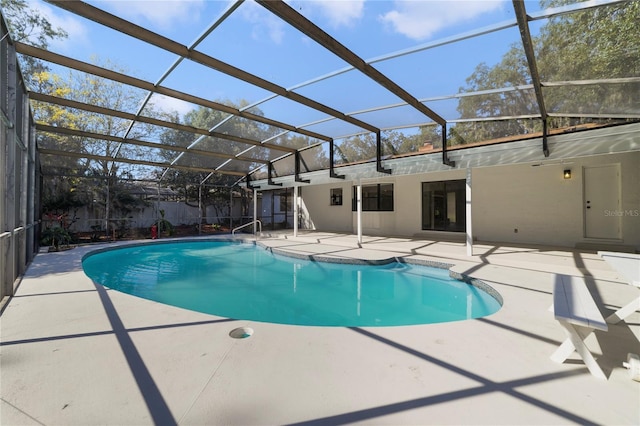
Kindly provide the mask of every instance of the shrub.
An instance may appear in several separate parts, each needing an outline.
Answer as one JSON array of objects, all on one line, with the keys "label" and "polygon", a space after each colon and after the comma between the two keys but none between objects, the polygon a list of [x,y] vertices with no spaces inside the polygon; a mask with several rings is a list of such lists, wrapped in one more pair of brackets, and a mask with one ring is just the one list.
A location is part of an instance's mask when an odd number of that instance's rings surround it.
[{"label": "shrub", "polygon": [[45,229],[42,233],[41,240],[41,245],[53,246],[57,250],[60,245],[69,245],[71,241],[71,236],[68,231],[63,228],[59,226],[55,226],[50,228]]}]

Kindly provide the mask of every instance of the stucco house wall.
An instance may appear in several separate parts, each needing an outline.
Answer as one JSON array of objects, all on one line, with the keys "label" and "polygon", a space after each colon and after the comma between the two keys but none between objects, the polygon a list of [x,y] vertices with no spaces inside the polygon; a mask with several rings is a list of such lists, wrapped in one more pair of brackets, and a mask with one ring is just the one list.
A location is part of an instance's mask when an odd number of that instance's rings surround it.
[{"label": "stucco house wall", "polygon": [[[473,234],[478,240],[547,244],[573,247],[582,243],[595,243],[599,240],[585,237],[584,218],[586,201],[583,196],[584,182],[584,168],[590,166],[620,164],[620,206],[605,211],[589,212],[604,216],[604,220],[620,220],[620,239],[603,240],[602,242],[640,247],[640,152],[621,154],[593,156],[573,159],[562,164],[543,166],[522,165],[479,168],[473,173]],[[571,179],[563,179],[563,169],[571,169]]]},{"label": "stucco house wall", "polygon": [[[565,159],[560,162],[527,163],[473,168],[471,173],[472,195],[472,228],[474,240],[522,244],[543,244],[570,247],[586,243],[622,244],[640,249],[640,151]],[[361,184],[394,183],[394,212],[362,212],[362,232],[367,235],[440,237],[464,239],[464,235],[421,230],[421,182],[466,179],[466,169],[454,169],[449,171],[362,179]],[[600,214],[607,215],[606,220],[620,220],[621,230],[619,239],[601,240],[585,238],[584,219],[585,210],[583,170],[586,166],[619,164],[620,176],[620,207]],[[337,180],[333,183],[301,187],[301,196],[309,221],[315,230],[356,233],[357,229],[357,217],[351,206],[352,188],[357,182]],[[343,188],[343,205],[330,206],[330,191],[335,188]],[[571,179],[563,179],[563,169],[572,169]]]}]

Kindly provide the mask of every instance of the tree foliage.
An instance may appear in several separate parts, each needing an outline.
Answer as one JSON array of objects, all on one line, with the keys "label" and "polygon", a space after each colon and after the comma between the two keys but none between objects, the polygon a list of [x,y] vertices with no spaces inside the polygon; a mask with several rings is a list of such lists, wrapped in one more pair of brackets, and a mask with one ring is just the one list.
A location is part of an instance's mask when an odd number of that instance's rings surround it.
[{"label": "tree foliage", "polygon": [[[54,40],[67,38],[68,34],[63,28],[54,26],[51,22],[36,9],[32,8],[27,0],[0,0],[0,7],[6,19],[13,40],[30,44],[43,49],[48,49],[49,43]],[[32,75],[38,71],[49,70],[42,61],[28,56],[20,56],[22,73],[24,78],[29,82]]]},{"label": "tree foliage", "polygon": [[[628,1],[551,17],[533,40],[538,70],[543,82],[565,82],[634,77],[640,76],[640,25],[640,1]],[[466,86],[460,88],[459,93],[480,92],[506,88],[510,89],[499,93],[481,94],[461,98],[457,108],[462,118],[513,117],[540,113],[533,89],[523,89],[518,87],[532,82],[529,69],[521,43],[515,43],[504,55],[499,63],[492,67],[484,63],[479,64],[466,81]],[[587,118],[578,118],[582,114],[610,114],[638,111],[637,93],[640,88],[637,83],[609,84],[595,82],[590,84],[544,87],[543,92],[546,111],[573,117],[562,120],[555,119],[555,126],[571,125],[591,121]],[[542,130],[542,123],[538,120],[509,120],[467,123],[459,123],[451,135],[454,142],[464,143],[529,133]],[[562,6],[575,2],[571,0],[542,0],[541,5],[544,9]]]},{"label": "tree foliage", "polygon": [[[542,80],[547,82],[597,80],[640,76],[640,18],[640,1],[629,1],[594,9],[554,17],[542,29],[538,44],[539,70]],[[580,87],[568,86],[545,89],[545,101],[548,112],[600,114],[613,113],[638,112],[640,107],[637,95],[640,89],[638,82],[624,84],[592,84]],[[556,7],[568,4],[568,0],[542,0],[543,7]]]},{"label": "tree foliage", "polygon": [[[238,117],[229,118],[227,113],[199,106],[182,117],[175,113],[166,115],[165,120],[194,127],[208,131],[213,129],[218,133],[226,134],[257,142],[267,141],[272,145],[279,145],[298,149],[310,146],[316,142],[305,136],[293,133],[283,133],[282,130],[256,121]],[[229,191],[233,190],[245,197],[245,191],[227,188],[239,180],[238,176],[219,173],[202,172],[179,169],[170,169],[164,172],[162,181],[181,194],[190,205],[199,205],[201,209],[201,217],[205,220],[207,206],[212,206],[218,217],[226,215],[230,207]],[[286,153],[286,151],[274,151],[266,148],[229,139],[200,135],[174,129],[165,129],[159,136],[160,143],[169,146],[191,147],[195,149],[215,153],[270,161]],[[188,153],[181,154],[179,160],[177,151],[167,150],[162,153],[166,161],[173,162],[181,166],[214,169],[228,160],[220,157],[195,155]],[[302,154],[304,164],[302,168],[312,169],[318,165],[327,166],[328,162],[325,152],[320,149],[310,149]],[[276,172],[282,174],[293,174],[293,155],[283,160],[275,162]],[[261,162],[244,162],[241,169],[235,170],[242,172],[260,167]],[[226,100],[221,102],[237,109],[241,109],[249,103],[243,99],[236,103]],[[259,116],[263,115],[262,111],[254,107],[251,112]],[[248,205],[244,199],[241,205]]]},{"label": "tree foliage", "polygon": [[[179,169],[169,169],[164,173],[163,182],[179,193],[185,200],[187,204],[200,207],[202,222],[206,222],[206,208],[210,205],[214,207],[218,216],[224,216],[230,209],[229,189],[221,187],[232,183],[239,178],[218,173],[191,171]],[[207,136],[197,136],[192,133],[173,129],[165,129],[159,136],[160,142],[164,145],[170,146],[191,147],[195,149],[230,155],[237,155],[251,146]],[[225,120],[227,114],[223,112],[204,107],[200,107],[190,111],[181,118],[176,114],[166,115],[164,118],[179,124],[184,124],[208,131]],[[233,119],[226,122],[223,129],[216,129],[216,131],[259,140],[269,130],[253,124],[248,120],[241,120]],[[183,153],[177,164],[189,167],[214,169],[225,160],[223,158],[195,155]],[[168,161],[175,161],[178,156],[176,151],[166,150],[160,154]]]},{"label": "tree foliage", "polygon": [[[426,144],[432,143],[435,146],[441,145],[441,138],[438,134],[435,126],[422,126],[417,134],[406,134],[398,130],[389,130],[381,132],[382,157],[385,157],[416,153]],[[338,164],[342,164],[366,161],[375,161],[377,154],[377,146],[375,133],[368,133],[347,138],[341,143],[336,145],[336,153],[335,160]]]},{"label": "tree foliage", "polygon": [[[86,205],[103,212],[110,211],[109,217],[125,216],[142,206],[142,201],[126,196],[127,189],[121,179],[133,178],[135,172],[130,165],[102,159],[91,159],[92,155],[110,158],[121,156],[132,158],[153,159],[148,149],[107,139],[99,139],[55,133],[40,132],[38,139],[39,148],[82,153],[88,155],[85,159],[68,156],[42,156],[45,179],[43,186],[43,210],[47,211],[59,209],[57,200],[68,196],[73,198],[75,206]],[[45,94],[128,112],[135,112],[144,94],[116,82],[83,73],[70,71],[64,75],[57,75],[47,71],[37,71],[32,76],[32,90]],[[105,135],[123,135],[128,132],[130,138],[143,138],[152,136],[154,131],[152,126],[139,123],[129,129],[131,122],[117,117],[89,112],[43,102],[32,102],[34,120],[52,126]],[[127,72],[108,62],[100,65],[121,72]],[[144,113],[153,117],[156,113],[149,107]]]}]

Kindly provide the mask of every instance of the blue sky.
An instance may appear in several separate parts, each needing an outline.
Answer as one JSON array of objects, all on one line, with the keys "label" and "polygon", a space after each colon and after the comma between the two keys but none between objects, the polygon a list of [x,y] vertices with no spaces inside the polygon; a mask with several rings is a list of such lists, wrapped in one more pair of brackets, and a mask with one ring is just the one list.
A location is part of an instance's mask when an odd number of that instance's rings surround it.
[{"label": "blue sky", "polygon": [[[433,1],[371,1],[307,0],[287,2],[294,8],[364,59],[370,59],[514,19],[511,0]],[[309,39],[251,1],[245,1],[197,50],[288,88],[345,67],[345,63],[333,57]],[[420,99],[455,94],[479,62],[491,65],[499,61],[512,43],[520,41],[517,29],[513,28],[451,46],[437,48],[373,65]],[[96,57],[103,61],[108,59],[137,77],[155,82],[175,59],[174,55],[166,53],[38,0],[30,3],[69,33],[69,38],[52,44],[51,50],[87,62]],[[181,1],[110,1],[88,1],[93,5],[186,45],[191,44],[228,6],[230,2],[197,0]],[[325,82],[299,89],[300,93],[347,113],[398,102],[396,98],[365,77],[350,73]],[[199,65],[184,61],[162,85],[212,99],[255,102],[266,97],[268,93]],[[260,105],[266,116],[298,125],[318,120],[325,115],[305,108],[296,108],[294,117],[287,100],[280,99]],[[183,113],[193,106],[175,100],[153,97],[156,105]],[[434,104],[447,119],[455,118],[455,104],[442,102]],[[538,10],[538,1],[525,2],[528,11]],[[423,119],[405,110],[407,122]]]}]

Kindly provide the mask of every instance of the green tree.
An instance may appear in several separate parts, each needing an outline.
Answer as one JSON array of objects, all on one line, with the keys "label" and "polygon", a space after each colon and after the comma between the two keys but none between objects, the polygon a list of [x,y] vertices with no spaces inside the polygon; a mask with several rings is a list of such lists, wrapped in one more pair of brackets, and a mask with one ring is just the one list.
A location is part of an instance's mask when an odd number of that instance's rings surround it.
[{"label": "green tree", "polygon": [[[634,0],[552,17],[541,29],[539,35],[532,40],[536,54],[537,68],[543,82],[583,81],[627,77],[636,77],[640,75],[640,25],[640,2]],[[464,97],[459,101],[458,110],[462,118],[507,117],[538,113],[539,109],[533,89],[518,89],[521,85],[532,84],[528,66],[521,43],[515,43],[496,66],[490,67],[482,62],[466,80],[466,86],[459,89],[460,93],[509,88],[509,91]],[[637,94],[639,89],[637,83],[620,84],[593,84],[576,86],[544,87],[543,92],[547,111],[566,115],[621,113],[638,110]],[[448,135],[454,143],[466,143],[540,131],[543,124],[538,120],[509,119],[500,121],[460,123]],[[553,119],[553,126],[573,125],[593,120],[587,118]],[[542,0],[541,5],[544,9],[575,3],[571,0]]]},{"label": "green tree", "polygon": [[[400,131],[396,130],[389,130],[381,132],[382,155],[383,157],[414,153],[416,152],[432,139],[428,130],[432,126],[424,126],[418,134],[411,135],[407,135]],[[377,153],[376,139],[375,134],[371,133],[361,135],[353,136],[346,139],[341,143],[337,145],[336,163],[340,164],[351,163],[366,161],[375,161]]]},{"label": "green tree", "polygon": [[[49,149],[87,154],[87,158],[77,158],[70,156],[42,156],[43,184],[43,209],[46,214],[59,208],[57,200],[66,199],[72,193],[76,208],[80,205],[91,206],[95,215],[108,215],[110,219],[129,215],[132,211],[142,207],[144,201],[127,196],[128,189],[122,180],[138,177],[139,172],[130,165],[109,160],[91,159],[92,155],[111,158],[124,157],[154,160],[153,150],[129,144],[121,144],[116,141],[55,133],[40,132],[38,140],[39,148]],[[46,71],[35,72],[32,79],[34,91],[127,112],[136,111],[144,93],[115,82],[84,73],[70,71],[64,76],[56,75]],[[132,122],[120,118],[78,110],[42,102],[32,102],[35,121],[51,126],[105,135],[123,135],[127,133],[129,138],[146,138],[153,137],[155,129],[149,125],[138,123],[130,128]],[[98,65],[125,73],[127,72],[108,62]],[[150,107],[145,110],[146,115],[155,116],[154,108]]]},{"label": "green tree", "polygon": [[[640,76],[640,28],[638,24],[640,17],[640,1],[631,0],[593,9],[553,17],[541,30],[538,52],[540,72],[543,81],[600,79]],[[574,3],[570,0],[541,0],[541,7],[546,8],[558,7]]]},{"label": "green tree", "polygon": [[[640,76],[640,12],[640,1],[635,0],[610,5],[594,9],[553,17],[541,30],[538,46],[538,65],[542,80],[546,82],[608,79]],[[637,113],[640,107],[637,94],[640,90],[639,83],[627,83],[623,84],[592,84],[580,87],[568,86],[545,89],[545,102],[548,112],[600,114],[633,112]],[[572,3],[567,0],[541,0],[542,7],[556,7]],[[559,123],[567,125],[572,124],[577,120],[564,120]]]},{"label": "green tree", "polygon": [[[513,45],[503,57],[500,63],[493,67],[489,67],[484,63],[479,64],[471,75],[466,80],[467,86],[460,89],[460,92],[476,92],[489,91],[505,88],[515,88],[505,92],[475,95],[461,98],[457,107],[462,119],[484,118],[497,116],[512,117],[539,113],[535,93],[532,89],[515,89],[530,82],[528,66],[524,53],[519,45]],[[450,144],[454,145],[504,137],[509,135],[530,133],[536,130],[535,124],[528,120],[505,120],[503,121],[480,121],[459,123],[449,129],[448,139]]]},{"label": "green tree", "polygon": [[352,136],[335,145],[336,151],[335,160],[337,164],[343,164],[375,160],[376,156],[376,144],[375,135],[371,133],[367,133],[367,134]]},{"label": "green tree", "polygon": [[[29,2],[25,0],[0,0],[0,8],[2,13],[5,17],[13,40],[30,44],[43,49],[48,49],[49,43],[54,40],[68,38],[67,32],[62,27],[54,27],[48,19],[40,14],[38,10],[30,7]],[[23,55],[20,57],[22,74],[29,84],[31,77],[35,72],[49,70],[42,61]]]},{"label": "green tree", "polygon": [[[288,133],[276,141],[277,144],[281,144],[292,148],[303,149],[300,154],[301,162],[300,172],[302,172],[319,170],[329,168],[329,163],[327,153],[328,143],[324,143],[324,145],[318,145],[312,148],[304,149],[303,148],[316,144],[320,142],[307,136],[296,134]],[[293,174],[295,170],[292,168],[288,173]],[[295,168],[293,161],[289,161]]]},{"label": "green tree", "polygon": [[418,152],[424,145],[426,141],[423,138],[422,132],[414,135],[407,135],[400,131],[396,130],[382,131],[381,138],[383,145],[383,155],[398,155],[414,153]]},{"label": "green tree", "polygon": [[[168,169],[164,175],[163,181],[180,194],[188,205],[199,206],[201,210],[202,223],[206,222],[206,207],[212,205],[219,215],[229,211],[229,188],[223,188],[233,184],[239,177],[216,173],[193,171],[188,171],[181,169]],[[249,145],[207,136],[199,136],[192,133],[173,129],[164,129],[159,136],[160,142],[167,146],[193,147],[194,149],[230,155],[237,155],[249,148],[246,157],[254,157],[259,159],[266,154],[262,148],[253,148]],[[180,124],[184,124],[208,131],[223,122],[227,115],[223,112],[204,107],[200,107],[190,111],[181,118],[177,113],[166,115],[164,119]],[[268,126],[260,125],[250,120],[234,118],[214,130],[253,140],[265,140],[269,131]],[[213,169],[224,162],[224,158],[197,155],[185,153],[180,156],[176,164],[182,166]],[[167,161],[174,161],[178,156],[177,151],[165,150],[160,154]],[[239,108],[226,100],[226,104]],[[240,107],[247,103],[241,102]]]},{"label": "green tree", "polygon": [[442,127],[438,125],[420,126],[420,132],[418,138],[422,145],[431,144],[433,148],[442,148]]}]

